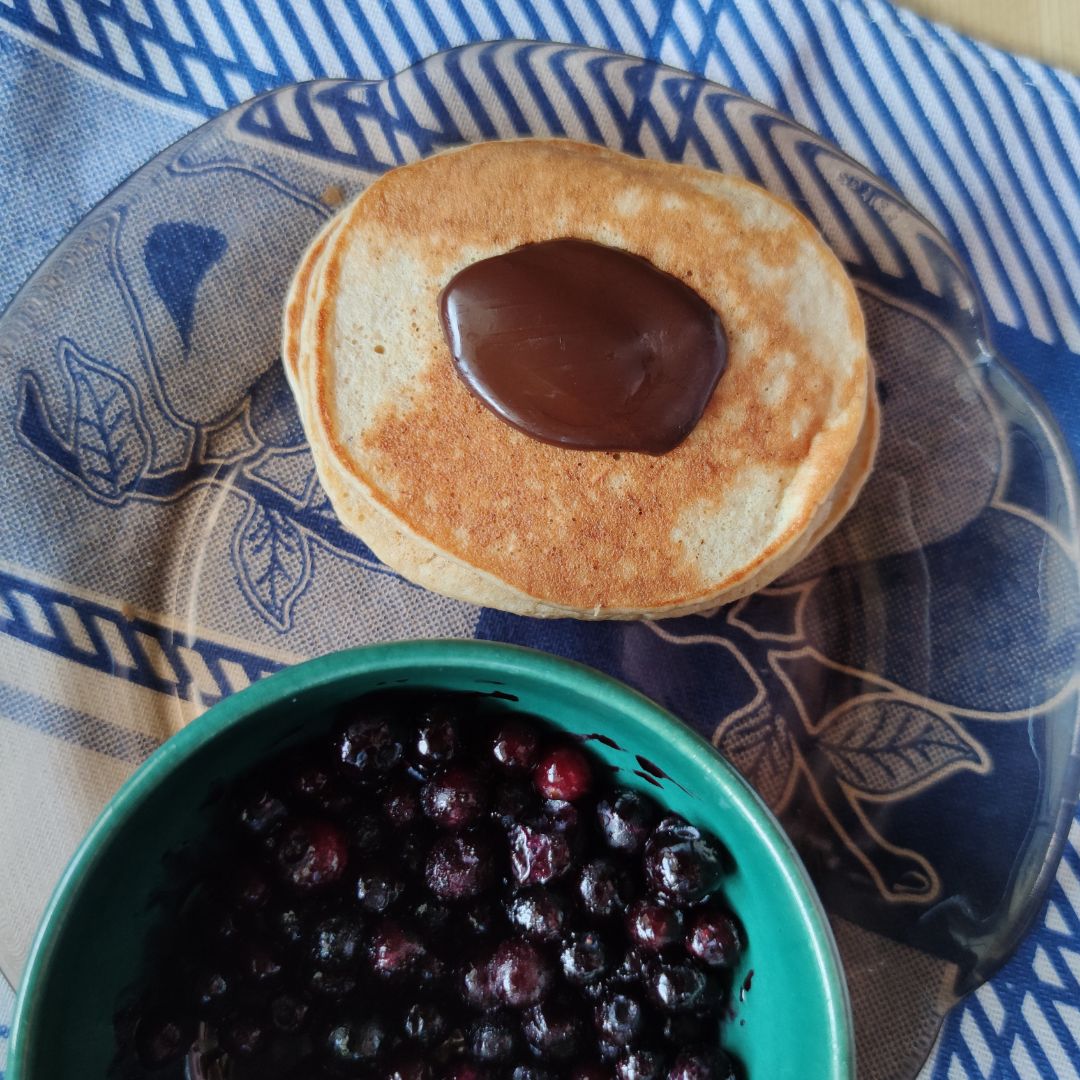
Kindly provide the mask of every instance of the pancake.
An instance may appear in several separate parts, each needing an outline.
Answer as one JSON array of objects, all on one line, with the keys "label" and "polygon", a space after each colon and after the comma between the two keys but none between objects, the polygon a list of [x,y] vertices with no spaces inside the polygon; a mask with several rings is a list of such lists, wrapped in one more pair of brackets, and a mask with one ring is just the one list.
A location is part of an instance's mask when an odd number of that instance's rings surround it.
[{"label": "pancake", "polygon": [[[324,486],[340,517],[388,564],[418,583],[467,600],[527,614],[617,618],[656,617],[707,609],[757,589],[797,562],[845,514],[869,472],[877,437],[878,415],[859,307],[843,269],[796,211],[751,185],[704,170],[644,161],[569,142],[526,140],[452,151],[394,171],[373,185],[319,234],[299,267],[286,305],[283,356]],[[662,456],[569,451],[532,440],[486,411],[455,377],[437,318],[437,295],[461,266],[526,242],[568,235],[623,247],[691,284],[719,313],[729,335],[729,366],[701,421],[682,445]],[[484,192],[475,206],[460,191]]]}]

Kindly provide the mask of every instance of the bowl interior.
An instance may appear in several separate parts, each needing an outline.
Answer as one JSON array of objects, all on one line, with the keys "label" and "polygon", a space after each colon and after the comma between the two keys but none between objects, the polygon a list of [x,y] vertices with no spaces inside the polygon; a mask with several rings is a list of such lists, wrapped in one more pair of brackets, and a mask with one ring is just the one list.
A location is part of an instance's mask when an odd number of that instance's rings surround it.
[{"label": "bowl interior", "polygon": [[724,1041],[745,1065],[748,1077],[812,1076],[821,1080],[854,1076],[848,1002],[830,931],[800,862],[766,808],[713,748],[660,708],[624,686],[592,670],[533,651],[478,642],[405,642],[355,649],[290,668],[222,702],[163,746],[114,797],[74,858],[51,901],[29,961],[16,1016],[7,1075],[10,1080],[55,1080],[60,1077],[105,1076],[113,1053],[113,1014],[140,971],[147,932],[162,915],[159,898],[168,879],[166,852],[180,852],[206,834],[216,811],[215,791],[254,762],[330,727],[332,706],[361,694],[398,686],[495,694],[504,708],[538,715],[574,735],[603,735],[588,745],[619,771],[619,781],[649,793],[671,809],[720,836],[735,864],[723,890],[745,928],[748,943],[738,971]]}]

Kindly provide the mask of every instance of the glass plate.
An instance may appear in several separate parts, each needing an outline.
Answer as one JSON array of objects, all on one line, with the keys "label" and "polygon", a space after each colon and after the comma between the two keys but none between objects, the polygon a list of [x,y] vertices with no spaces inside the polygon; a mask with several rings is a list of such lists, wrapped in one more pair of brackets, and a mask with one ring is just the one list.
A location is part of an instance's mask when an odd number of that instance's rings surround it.
[{"label": "glass plate", "polygon": [[[12,914],[0,937],[0,961],[14,978],[47,889],[94,810],[156,742],[211,702],[293,659],[351,644],[411,636],[476,636],[523,643],[583,660],[627,680],[708,734],[776,810],[800,849],[830,911],[851,986],[863,1076],[908,1078],[918,1072],[948,1007],[998,969],[1027,928],[1051,879],[1077,796],[1077,633],[1080,620],[1076,484],[1060,435],[1030,392],[986,343],[978,293],[944,238],[899,195],[822,138],[755,102],[692,75],[615,54],[544,44],[505,42],[444,52],[385,82],[323,81],[281,88],[217,117],[148,164],[90,214],[31,278],[0,321],[1,418],[0,647],[4,670],[0,790],[9,777],[23,826],[2,844],[6,873],[0,901]],[[318,484],[279,362],[279,313],[286,284],[305,244],[336,207],[389,167],[463,142],[530,135],[563,135],[742,175],[790,200],[815,221],[860,288],[884,409],[883,444],[872,480],[844,525],[781,582],[714,614],[651,624],[544,623],[453,602],[402,582],[338,525]],[[28,775],[60,777],[59,810],[42,808]]]}]

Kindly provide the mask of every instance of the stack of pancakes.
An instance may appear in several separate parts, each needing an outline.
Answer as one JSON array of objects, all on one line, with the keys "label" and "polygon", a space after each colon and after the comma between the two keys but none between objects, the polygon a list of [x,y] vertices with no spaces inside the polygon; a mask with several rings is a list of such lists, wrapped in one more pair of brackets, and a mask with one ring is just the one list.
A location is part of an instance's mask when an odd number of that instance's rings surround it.
[{"label": "stack of pancakes", "polygon": [[[768,584],[805,555],[849,510],[872,467],[880,418],[861,310],[843,267],[807,221],[788,205],[745,181],[697,168],[644,160],[568,140],[524,140],[475,144],[395,169],[371,185],[318,233],[300,263],[285,303],[283,359],[322,483],[340,520],[393,569],[422,586],[471,602],[532,616],[624,619],[668,617],[714,608]],[[522,245],[565,237],[589,240],[633,253],[688,284],[718,313],[728,338],[727,368],[696,427],[678,447],[662,455],[573,450],[539,441],[507,424],[475,397],[457,375],[439,317],[443,287],[465,266]]]}]

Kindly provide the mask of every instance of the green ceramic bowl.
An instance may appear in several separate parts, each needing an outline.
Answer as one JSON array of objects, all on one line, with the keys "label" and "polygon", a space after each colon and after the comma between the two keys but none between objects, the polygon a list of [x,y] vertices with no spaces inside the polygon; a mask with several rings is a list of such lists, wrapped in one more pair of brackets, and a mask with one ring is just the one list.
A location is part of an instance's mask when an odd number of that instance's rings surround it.
[{"label": "green ceramic bowl", "polygon": [[[112,1013],[139,970],[145,934],[160,913],[153,900],[164,879],[163,855],[205,834],[214,812],[211,791],[261,758],[330,727],[330,706],[375,689],[398,686],[499,693],[505,707],[537,715],[574,734],[606,734],[623,750],[592,741],[590,747],[621,770],[619,777],[721,837],[735,861],[724,891],[744,925],[748,944],[734,986],[741,986],[753,970],[752,988],[734,1006],[723,1039],[744,1063],[749,1080],[781,1080],[791,1077],[838,1080],[855,1076],[849,1003],[835,945],[823,912],[800,861],[768,809],[713,748],[668,713],[629,688],[593,670],[531,650],[474,641],[420,641],[360,648],[316,659],[281,672],[218,704],[159,749],[113,797],[77,851],[50,901],[30,956],[17,1006],[6,1080],[76,1080],[105,1077],[113,1049]],[[636,774],[639,754],[669,778],[658,789]]]}]

